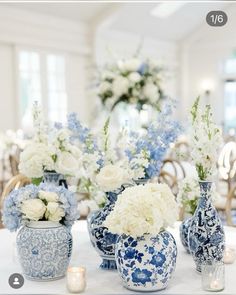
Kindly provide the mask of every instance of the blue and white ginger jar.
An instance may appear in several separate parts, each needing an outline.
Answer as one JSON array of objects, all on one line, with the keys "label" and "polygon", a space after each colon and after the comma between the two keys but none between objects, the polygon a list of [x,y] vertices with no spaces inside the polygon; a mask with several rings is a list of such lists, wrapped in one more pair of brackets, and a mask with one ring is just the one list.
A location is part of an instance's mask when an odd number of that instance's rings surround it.
[{"label": "blue and white ginger jar", "polygon": [[206,262],[221,261],[223,260],[223,256],[225,245],[225,236],[223,226],[217,211],[213,205],[211,199],[211,190],[212,182],[204,181],[199,181],[200,189],[200,196],[199,203],[192,220],[189,231],[189,246],[190,252],[195,262],[197,271],[201,273],[201,264]]},{"label": "blue and white ginger jar", "polygon": [[88,217],[87,221],[90,238],[92,244],[95,249],[102,258],[102,262],[99,268],[110,270],[117,269],[115,258],[115,247],[118,235],[110,233],[107,228],[103,226],[103,223],[114,207],[117,199],[118,194],[122,192],[124,188],[123,186],[122,188],[116,191],[107,193],[107,201],[105,206],[99,210],[91,213]]},{"label": "blue and white ginger jar", "polygon": [[191,224],[192,220],[192,216],[188,218],[183,221],[180,225],[179,229],[180,235],[180,239],[183,246],[187,252],[188,253],[190,254],[189,245],[188,237],[189,231]]},{"label": "blue and white ginger jar", "polygon": [[131,290],[148,292],[162,290],[166,288],[172,276],[176,266],[177,248],[174,237],[167,231],[163,231],[155,236],[148,234],[146,234],[141,237],[135,239],[130,236],[123,235],[119,237],[116,247],[116,260],[118,271],[125,287]]},{"label": "blue and white ginger jar", "polygon": [[68,228],[58,222],[42,221],[31,222],[26,226],[22,227],[18,233],[16,242],[18,255],[21,266],[23,270],[23,273],[28,279],[40,281],[56,280],[64,276],[68,267],[70,260],[72,249],[72,236]]}]

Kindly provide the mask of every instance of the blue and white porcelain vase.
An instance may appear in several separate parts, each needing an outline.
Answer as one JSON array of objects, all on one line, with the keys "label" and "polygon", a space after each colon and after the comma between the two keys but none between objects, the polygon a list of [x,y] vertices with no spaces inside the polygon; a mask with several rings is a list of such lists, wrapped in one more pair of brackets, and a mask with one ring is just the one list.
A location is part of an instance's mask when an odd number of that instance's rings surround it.
[{"label": "blue and white porcelain vase", "polygon": [[189,248],[195,262],[197,271],[201,273],[201,264],[207,261],[222,261],[225,245],[225,238],[223,226],[217,211],[213,205],[211,199],[211,190],[212,182],[206,181],[199,181],[200,189],[200,197],[199,201],[198,206],[192,219],[189,231]]},{"label": "blue and white porcelain vase", "polygon": [[166,288],[172,276],[176,266],[177,250],[175,239],[173,237],[168,231],[163,231],[155,236],[148,234],[146,234],[141,237],[135,239],[130,236],[123,235],[119,237],[117,242],[115,254],[116,254],[116,260],[118,271],[125,287],[131,290],[148,292],[162,290]]},{"label": "blue and white porcelain vase", "polygon": [[45,171],[43,175],[43,182],[48,184],[51,185],[59,186],[63,185],[66,189],[67,187],[67,185],[66,180],[65,180],[63,175],[54,171]]},{"label": "blue and white porcelain vase", "polygon": [[68,228],[58,222],[44,221],[33,221],[19,230],[16,241],[19,260],[25,277],[32,280],[42,281],[55,280],[63,277],[65,274],[69,264],[72,250],[72,236]]},{"label": "blue and white porcelain vase", "polygon": [[105,206],[101,209],[97,211],[91,212],[87,219],[88,227],[91,243],[103,260],[100,266],[103,269],[112,270],[117,268],[115,258],[115,246],[118,236],[118,235],[110,233],[107,228],[103,226],[103,223],[114,207],[117,199],[118,194],[122,192],[124,188],[122,188],[116,191],[107,193],[107,201]]},{"label": "blue and white porcelain vase", "polygon": [[188,237],[189,231],[191,224],[192,220],[192,216],[190,217],[185,219],[180,225],[179,229],[180,235],[180,239],[183,246],[187,252],[188,253],[190,254]]}]

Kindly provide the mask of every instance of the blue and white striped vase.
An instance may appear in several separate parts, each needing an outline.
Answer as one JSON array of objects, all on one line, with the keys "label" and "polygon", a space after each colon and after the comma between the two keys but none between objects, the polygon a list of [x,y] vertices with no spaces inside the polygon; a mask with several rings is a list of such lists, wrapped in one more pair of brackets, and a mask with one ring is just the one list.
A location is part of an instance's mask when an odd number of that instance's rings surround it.
[{"label": "blue and white striped vase", "polygon": [[212,182],[206,181],[199,181],[200,189],[200,197],[199,201],[198,206],[192,219],[189,231],[188,239],[190,252],[195,262],[197,271],[201,273],[201,265],[206,262],[221,261],[223,260],[223,256],[225,245],[225,236],[223,226],[217,211],[212,203],[211,196],[211,190]]}]

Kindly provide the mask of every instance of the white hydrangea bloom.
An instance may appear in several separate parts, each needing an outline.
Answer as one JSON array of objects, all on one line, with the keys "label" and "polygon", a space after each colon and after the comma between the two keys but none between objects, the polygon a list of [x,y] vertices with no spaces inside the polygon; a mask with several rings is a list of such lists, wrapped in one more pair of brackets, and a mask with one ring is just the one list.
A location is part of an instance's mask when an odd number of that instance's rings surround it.
[{"label": "white hydrangea bloom", "polygon": [[149,183],[149,184],[130,187],[125,189],[120,195],[113,210],[104,222],[104,226],[108,227],[111,232],[118,234],[126,234],[134,237],[138,237],[148,233],[156,235],[157,234],[168,226],[172,226],[178,217],[178,206],[174,196],[169,187],[165,184],[155,184]]}]

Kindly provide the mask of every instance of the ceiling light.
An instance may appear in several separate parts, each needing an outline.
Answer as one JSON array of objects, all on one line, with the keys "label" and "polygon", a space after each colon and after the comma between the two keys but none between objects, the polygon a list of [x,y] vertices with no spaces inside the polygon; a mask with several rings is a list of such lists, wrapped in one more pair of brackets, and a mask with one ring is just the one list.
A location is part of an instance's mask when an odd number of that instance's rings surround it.
[{"label": "ceiling light", "polygon": [[181,2],[161,2],[151,10],[151,15],[152,15],[156,17],[162,18],[166,18],[170,16],[175,13],[178,9],[185,5],[187,3]]}]

